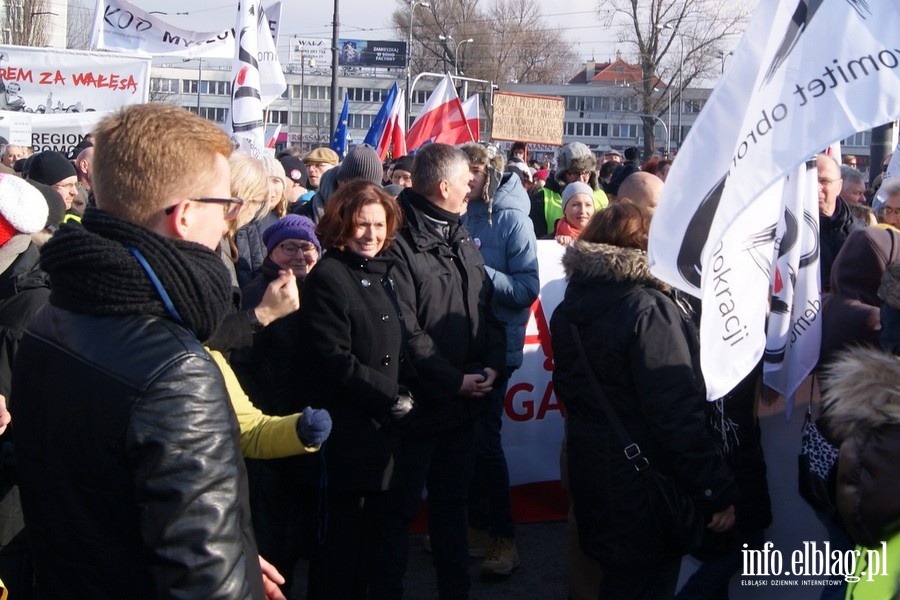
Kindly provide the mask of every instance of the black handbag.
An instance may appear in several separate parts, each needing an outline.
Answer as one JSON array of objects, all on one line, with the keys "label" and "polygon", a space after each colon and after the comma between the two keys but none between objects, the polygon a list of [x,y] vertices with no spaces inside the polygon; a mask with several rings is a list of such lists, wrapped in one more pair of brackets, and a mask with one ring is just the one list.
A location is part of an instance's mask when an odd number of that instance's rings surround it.
[{"label": "black handbag", "polygon": [[652,466],[637,444],[632,441],[601,387],[587,358],[579,331],[575,325],[570,325],[581,362],[592,388],[593,393],[598,399],[622,446],[626,458],[638,472],[642,474],[647,489],[650,506],[655,525],[668,546],[682,554],[701,552],[704,547],[704,540],[707,533],[705,516],[696,501],[681,484]]}]

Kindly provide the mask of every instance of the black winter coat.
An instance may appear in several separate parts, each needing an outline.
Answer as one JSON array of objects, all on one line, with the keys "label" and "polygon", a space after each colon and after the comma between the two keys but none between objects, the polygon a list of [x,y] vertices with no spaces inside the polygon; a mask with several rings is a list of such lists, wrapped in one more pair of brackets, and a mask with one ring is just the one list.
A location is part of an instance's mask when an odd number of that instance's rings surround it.
[{"label": "black winter coat", "polygon": [[409,384],[417,407],[402,421],[404,428],[416,433],[449,429],[463,423],[485,407],[485,399],[466,400],[457,395],[465,374],[488,366],[502,373],[506,363],[505,328],[491,310],[492,283],[486,275],[482,256],[464,225],[456,222],[450,226],[449,239],[445,239],[414,204],[428,203],[427,199],[408,188],[397,197],[405,218],[394,245],[387,253],[399,259],[394,274],[400,306],[409,337],[409,356],[417,378]]},{"label": "black winter coat", "polygon": [[30,242],[27,247],[0,276],[0,393],[9,399],[13,359],[26,327],[33,315],[47,303],[50,293],[48,276],[39,268],[39,250]]},{"label": "black winter coat", "polygon": [[555,369],[553,377],[554,390],[566,408],[569,481],[583,551],[608,566],[649,566],[676,558],[678,554],[667,545],[652,521],[644,478],[626,459],[622,448],[583,372],[570,324],[578,329],[594,372],[624,427],[653,466],[677,479],[711,515],[733,503],[735,494],[734,480],[718,453],[705,416],[704,388],[698,375],[698,345],[692,324],[668,295],[666,286],[651,276],[644,253],[634,250],[578,241],[566,251],[563,262],[569,281],[565,297],[550,321]]},{"label": "black winter coat", "polygon": [[[296,311],[272,322],[253,335],[252,346],[238,349],[232,352],[230,361],[242,387],[255,405],[266,414],[284,416],[299,412],[308,404],[305,394],[299,391],[300,379],[297,371],[299,362],[303,355],[300,339],[299,322],[299,312]],[[241,294],[241,313],[250,310],[259,305],[268,285],[279,275],[279,267],[267,257],[263,262],[262,272],[243,288]]]},{"label": "black winter coat", "polygon": [[[13,376],[21,498],[40,588],[47,598],[119,599],[193,598],[264,598],[257,550],[251,530],[244,463],[239,453],[239,430],[221,372],[193,334],[172,321],[154,316],[91,316],[47,305],[33,319],[21,343]],[[103,564],[102,576],[95,570]]]},{"label": "black winter coat", "polygon": [[864,229],[866,225],[854,217],[845,202],[839,196],[836,201],[835,213],[831,216],[819,215],[820,244],[820,262],[821,284],[824,291],[830,291],[831,272],[834,262],[846,239],[853,231]]},{"label": "black winter coat", "polygon": [[389,413],[399,394],[398,380],[403,350],[403,333],[390,274],[394,260],[385,258],[367,258],[337,249],[329,249],[307,277],[303,289],[303,306],[300,316],[304,355],[301,361],[305,394],[313,406],[328,409],[333,421],[333,428],[325,450],[329,487],[355,491],[375,491],[389,489],[393,475],[394,460],[399,444],[398,430]]}]

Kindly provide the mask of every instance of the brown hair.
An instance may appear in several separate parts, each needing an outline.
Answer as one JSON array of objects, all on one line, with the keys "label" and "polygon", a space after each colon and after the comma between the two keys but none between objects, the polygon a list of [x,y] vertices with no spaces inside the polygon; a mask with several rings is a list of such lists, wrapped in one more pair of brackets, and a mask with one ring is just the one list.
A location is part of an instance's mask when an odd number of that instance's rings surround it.
[{"label": "brown hair", "polygon": [[647,249],[650,218],[638,207],[629,203],[616,203],[595,214],[580,234],[579,240],[595,243],[602,243],[622,247],[643,250]]},{"label": "brown hair", "polygon": [[228,136],[215,124],[178,107],[165,104],[151,103],[126,107],[101,120],[94,131],[93,185],[98,207],[105,211],[140,225],[149,226],[175,194],[187,198],[195,196],[210,183],[212,168],[217,154],[227,158],[232,154],[233,145]]},{"label": "brown hair", "polygon": [[647,172],[655,175],[660,164],[661,160],[658,158],[651,158],[644,162],[641,167],[641,171]]},{"label": "brown hair", "polygon": [[386,236],[383,249],[389,248],[395,238],[402,221],[402,213],[395,199],[379,186],[364,180],[353,180],[340,186],[334,195],[330,196],[326,204],[325,211],[316,228],[316,233],[323,248],[341,248],[354,237],[360,210],[365,206],[371,204],[379,204],[384,208],[386,217]]}]

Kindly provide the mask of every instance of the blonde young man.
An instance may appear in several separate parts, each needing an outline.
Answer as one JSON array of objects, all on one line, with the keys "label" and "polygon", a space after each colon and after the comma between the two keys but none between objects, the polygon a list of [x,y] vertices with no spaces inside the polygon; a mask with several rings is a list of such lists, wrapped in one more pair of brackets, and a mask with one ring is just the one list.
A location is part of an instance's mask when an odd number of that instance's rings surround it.
[{"label": "blonde young man", "polygon": [[49,304],[31,322],[21,344],[13,375],[13,397],[28,399],[14,405],[22,503],[41,594],[55,598],[283,598],[275,583],[281,577],[259,558],[251,529],[245,470],[239,449],[239,432],[221,370],[202,346],[230,308],[231,290],[228,274],[215,249],[242,202],[230,197],[228,160],[233,144],[215,125],[172,105],[148,104],[128,107],[102,120],[95,131],[93,182],[98,209],[88,209],[80,226],[64,225],[42,249],[41,259],[54,291]]}]

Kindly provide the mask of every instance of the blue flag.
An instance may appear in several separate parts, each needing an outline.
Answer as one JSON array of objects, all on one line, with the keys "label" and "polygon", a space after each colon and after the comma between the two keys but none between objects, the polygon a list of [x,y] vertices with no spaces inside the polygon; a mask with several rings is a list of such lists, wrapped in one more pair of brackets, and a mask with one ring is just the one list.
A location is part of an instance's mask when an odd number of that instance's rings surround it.
[{"label": "blue flag", "polygon": [[338,122],[333,134],[330,146],[338,155],[342,161],[347,151],[349,139],[348,130],[348,97],[345,91],[343,107]]},{"label": "blue flag", "polygon": [[382,139],[388,129],[390,114],[399,92],[397,83],[394,83],[377,115],[374,119],[370,128],[365,138],[365,143],[377,149],[381,146]]}]

